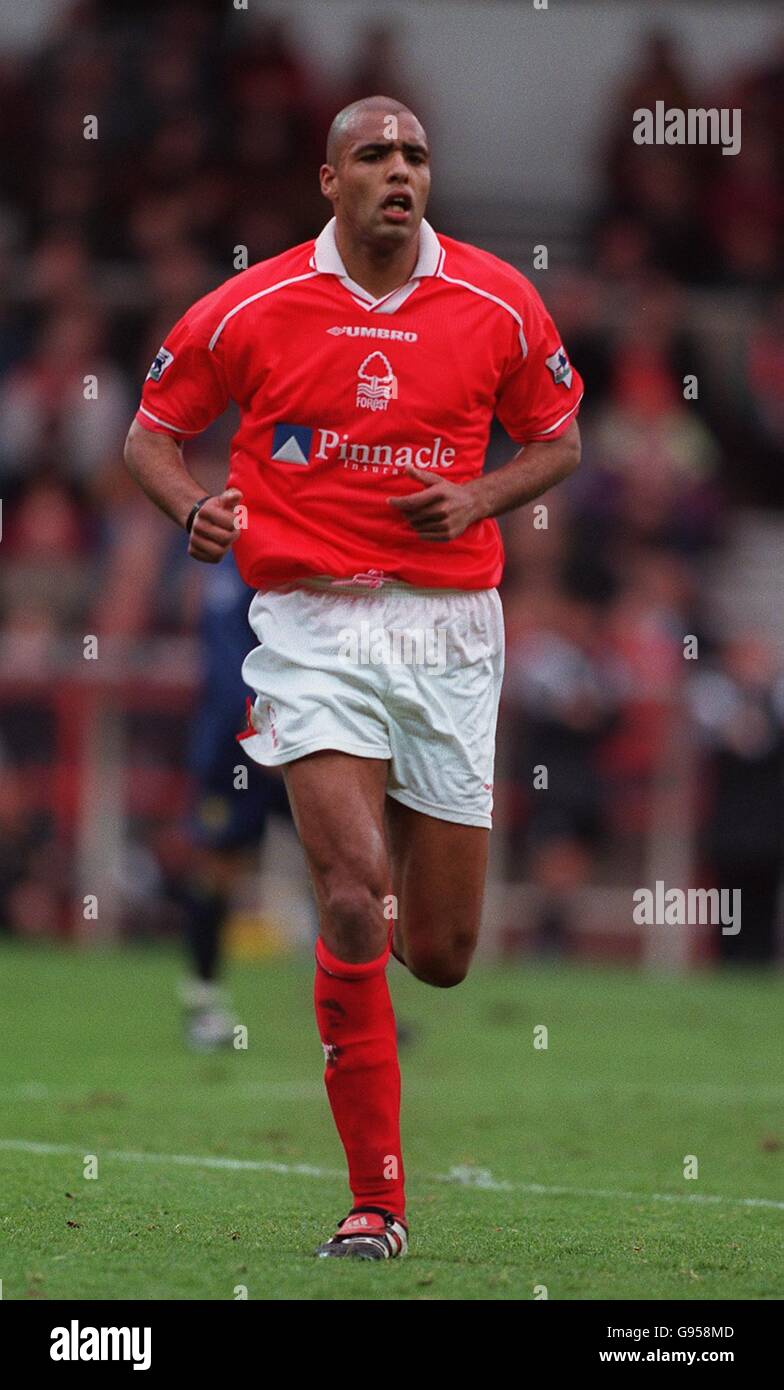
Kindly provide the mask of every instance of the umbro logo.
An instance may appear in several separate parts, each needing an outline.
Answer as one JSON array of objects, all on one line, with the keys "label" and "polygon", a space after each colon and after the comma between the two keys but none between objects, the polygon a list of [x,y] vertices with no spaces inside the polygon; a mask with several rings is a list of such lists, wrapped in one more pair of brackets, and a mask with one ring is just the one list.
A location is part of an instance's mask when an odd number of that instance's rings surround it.
[{"label": "umbro logo", "polygon": [[334,337],[344,335],[350,337],[383,339],[401,342],[415,342],[419,339],[416,332],[399,330],[373,326],[350,326],[343,325],[330,327],[325,331]]}]

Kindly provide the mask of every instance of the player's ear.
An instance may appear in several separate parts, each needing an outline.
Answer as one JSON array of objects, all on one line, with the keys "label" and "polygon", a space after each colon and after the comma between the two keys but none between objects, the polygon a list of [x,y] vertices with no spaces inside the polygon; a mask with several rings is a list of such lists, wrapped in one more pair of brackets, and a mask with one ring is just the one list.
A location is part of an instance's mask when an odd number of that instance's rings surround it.
[{"label": "player's ear", "polygon": [[336,196],[336,171],[333,165],[326,163],[321,166],[319,173],[321,191],[323,195],[331,201],[334,201]]}]

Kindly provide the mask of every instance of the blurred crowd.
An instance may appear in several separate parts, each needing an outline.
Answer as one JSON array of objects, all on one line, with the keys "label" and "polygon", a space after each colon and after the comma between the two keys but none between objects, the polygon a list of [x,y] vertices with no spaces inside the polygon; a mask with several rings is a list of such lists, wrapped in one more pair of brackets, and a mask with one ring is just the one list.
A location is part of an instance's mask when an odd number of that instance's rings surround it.
[{"label": "blurred crowd", "polygon": [[[544,889],[543,936],[557,941],[570,929],[558,904],[579,883],[640,873],[658,785],[677,758],[676,709],[694,729],[693,815],[702,881],[756,884],[760,926],[752,946],[761,960],[773,954],[784,772],[784,703],[777,659],[762,635],[718,632],[705,612],[705,565],[721,553],[738,505],[780,509],[784,503],[784,44],[754,70],[727,74],[720,91],[703,91],[671,37],[651,32],[611,100],[597,167],[596,217],[575,265],[534,277],[586,382],[583,467],[547,501],[547,525],[535,526],[529,510],[505,521],[508,567],[504,590],[510,658],[504,700],[508,781],[502,815],[510,877],[532,876]],[[22,59],[0,54],[0,105],[7,152],[0,179],[0,488],[4,504],[0,596],[0,671],[35,682],[81,659],[83,634],[94,633],[119,654],[159,639],[192,638],[199,613],[201,575],[185,558],[182,538],[137,491],[121,466],[122,445],[149,362],[172,324],[196,298],[233,273],[238,247],[256,261],[316,234],[328,215],[315,178],[333,112],[359,95],[388,90],[427,115],[427,99],[400,82],[395,30],[379,23],[357,33],[350,76],[331,83],[293,43],[282,23],[239,23],[230,5],[111,5],[87,1],[68,10],[42,49]],[[33,932],[61,908],[68,881],[49,854],[45,806],[13,768],[36,753],[15,732],[13,701],[5,703],[0,736],[0,924]],[[730,158],[709,147],[643,147],[633,144],[631,112],[659,101],[676,107],[723,105],[743,108],[743,153]],[[232,421],[228,416],[189,447],[195,473],[207,485],[221,485]],[[491,465],[509,456],[500,432],[491,439]],[[533,787],[533,766],[549,768],[547,796]],[[684,660],[684,633],[698,639],[699,660]],[[429,216],[446,233],[436,199]]]}]

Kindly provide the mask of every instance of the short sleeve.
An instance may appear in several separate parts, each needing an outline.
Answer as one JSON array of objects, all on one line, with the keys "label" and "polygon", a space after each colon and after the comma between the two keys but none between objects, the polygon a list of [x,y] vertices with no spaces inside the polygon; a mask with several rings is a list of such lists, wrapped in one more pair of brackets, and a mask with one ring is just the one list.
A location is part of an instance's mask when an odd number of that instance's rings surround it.
[{"label": "short sleeve", "polygon": [[201,432],[223,413],[230,401],[223,366],[200,333],[195,332],[187,313],[173,328],[154,358],[144,383],[141,400],[136,417],[140,425],[154,432],[169,433],[181,438],[193,436]]},{"label": "short sleeve", "polygon": [[575,417],[583,394],[583,382],[576,369],[572,366],[554,323],[536,290],[530,284],[521,312],[522,332],[515,326],[515,339],[508,370],[501,383],[496,402],[496,415],[512,439],[522,444],[557,438]]}]

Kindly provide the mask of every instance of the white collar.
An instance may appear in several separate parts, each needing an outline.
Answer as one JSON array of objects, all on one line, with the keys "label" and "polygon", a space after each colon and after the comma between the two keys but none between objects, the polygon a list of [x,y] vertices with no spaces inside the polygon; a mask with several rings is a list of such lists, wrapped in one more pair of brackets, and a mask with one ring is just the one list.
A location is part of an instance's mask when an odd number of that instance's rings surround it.
[{"label": "white collar", "polygon": [[353,297],[367,309],[378,309],[382,312],[393,312],[414,289],[421,278],[438,275],[444,260],[444,251],[434,230],[426,220],[421,221],[419,233],[419,252],[417,261],[409,281],[403,286],[377,299],[349,277],[336,243],[335,232],[336,220],[333,216],[315,240],[313,253],[310,263],[317,272],[336,275]]}]

